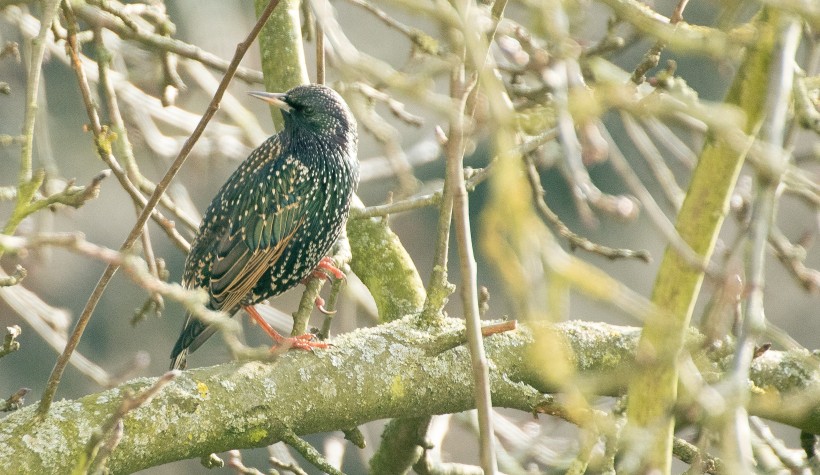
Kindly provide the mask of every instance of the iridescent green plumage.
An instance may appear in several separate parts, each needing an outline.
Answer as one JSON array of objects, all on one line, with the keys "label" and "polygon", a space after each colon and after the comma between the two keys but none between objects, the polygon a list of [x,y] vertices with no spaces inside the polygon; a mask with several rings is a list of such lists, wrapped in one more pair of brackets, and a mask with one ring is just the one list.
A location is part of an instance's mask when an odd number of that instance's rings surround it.
[{"label": "iridescent green plumage", "polygon": [[[277,295],[295,286],[313,271],[341,233],[349,213],[350,200],[358,184],[357,135],[355,120],[341,97],[331,89],[318,85],[298,86],[284,94],[254,94],[283,109],[284,129],[271,137],[251,153],[221,188],[209,206],[187,259],[182,284],[189,288],[204,288],[210,296],[208,307],[234,315],[242,305],[250,305]],[[215,330],[189,315],[171,355],[173,368],[184,367],[186,355],[200,346]]]}]

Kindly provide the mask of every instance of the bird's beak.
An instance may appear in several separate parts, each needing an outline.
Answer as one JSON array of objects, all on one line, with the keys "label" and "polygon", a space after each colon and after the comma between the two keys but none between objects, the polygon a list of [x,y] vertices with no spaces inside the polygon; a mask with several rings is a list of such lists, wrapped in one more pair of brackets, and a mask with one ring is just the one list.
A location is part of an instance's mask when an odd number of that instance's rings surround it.
[{"label": "bird's beak", "polygon": [[293,108],[285,101],[286,95],[285,93],[273,93],[257,91],[248,92],[249,95],[264,101],[286,112],[290,112]]}]

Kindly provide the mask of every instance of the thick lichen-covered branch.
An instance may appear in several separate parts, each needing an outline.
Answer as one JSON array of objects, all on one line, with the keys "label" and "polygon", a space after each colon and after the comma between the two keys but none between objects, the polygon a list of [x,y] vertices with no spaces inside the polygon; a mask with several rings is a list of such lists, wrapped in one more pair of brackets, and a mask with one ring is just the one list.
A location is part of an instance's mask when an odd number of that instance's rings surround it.
[{"label": "thick lichen-covered branch", "polygon": [[[464,346],[442,351],[437,341],[465,331],[460,319],[445,319],[440,333],[417,330],[413,316],[377,327],[356,331],[334,339],[331,350],[316,352],[289,352],[272,362],[237,362],[187,371],[159,391],[151,403],[128,413],[123,420],[123,438],[108,460],[108,468],[114,473],[128,473],[163,463],[236,448],[266,446],[293,432],[299,435],[345,429],[369,421],[394,417],[423,417],[427,415],[462,411],[474,407],[469,353]],[[50,412],[40,423],[32,423],[35,406],[24,408],[7,417],[0,428],[0,473],[70,473],[95,431],[114,413],[128,393],[138,393],[156,383],[156,378],[140,378],[104,392],[54,403]],[[814,383],[820,376],[816,359],[805,350],[786,352],[770,351],[753,361],[750,377],[756,389],[750,412],[815,433],[820,432],[820,389]],[[540,377],[541,370],[528,355],[533,349],[533,336],[526,327],[486,338],[485,343],[492,366],[491,377],[494,405],[530,411],[545,400],[542,394],[557,390]],[[609,385],[596,388],[599,394],[614,394],[623,390],[624,374],[629,371],[640,330],[597,323],[569,322],[555,326],[572,351],[574,364],[581,376],[608,375]],[[713,372],[720,373],[722,353],[702,355]],[[689,332],[687,342],[693,350],[702,344],[701,336]]]},{"label": "thick lichen-covered branch", "polygon": [[[671,314],[662,318],[650,319],[644,327],[639,356],[643,363],[630,385],[630,397],[628,413],[629,430],[650,430],[651,450],[647,457],[647,467],[669,474],[671,463],[673,420],[667,409],[676,402],[678,381],[678,355],[697,300],[704,277],[704,271],[692,267],[671,245],[666,251],[656,279],[652,297],[653,304]],[[676,221],[676,230],[681,237],[700,257],[700,264],[704,269],[708,266],[724,219],[728,211],[728,204],[748,149],[738,150],[730,146],[721,135],[708,136]],[[736,105],[746,114],[744,133],[754,136],[758,131],[764,112],[764,102],[759,99],[765,96],[768,82],[767,73],[775,40],[770,18],[763,14],[755,24],[760,34],[757,43],[751,48],[728,93],[726,103]]]},{"label": "thick lichen-covered branch", "polygon": [[397,236],[389,227],[385,218],[351,219],[346,226],[353,257],[351,263],[351,268],[367,287],[371,293],[377,305],[380,321],[391,321],[409,313],[417,312],[422,308],[426,294],[420,277],[414,263]]},{"label": "thick lichen-covered branch", "polygon": [[744,45],[752,44],[756,38],[756,33],[752,27],[748,25],[735,31],[727,32],[704,26],[673,22],[668,18],[656,12],[650,7],[636,0],[601,0],[613,10],[615,14],[643,33],[653,37],[667,45],[670,49],[683,52],[704,54],[717,58],[726,58],[738,55]]},{"label": "thick lichen-covered branch", "polygon": [[[261,56],[265,87],[269,92],[284,92],[294,87],[309,82],[302,41],[301,26],[299,15],[299,2],[292,0],[283,0],[259,34],[259,47]],[[271,115],[276,128],[280,129],[284,123],[280,113],[272,108]],[[255,0],[257,14],[260,14],[267,4],[268,0]]]}]

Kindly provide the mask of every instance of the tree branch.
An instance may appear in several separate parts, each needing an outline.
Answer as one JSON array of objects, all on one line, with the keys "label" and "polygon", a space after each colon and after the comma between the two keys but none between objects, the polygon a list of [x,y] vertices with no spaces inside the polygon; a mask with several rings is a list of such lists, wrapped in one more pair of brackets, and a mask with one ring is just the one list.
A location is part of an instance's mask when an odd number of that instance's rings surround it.
[{"label": "tree branch", "polygon": [[[474,407],[469,353],[464,346],[442,351],[438,342],[465,331],[460,319],[444,318],[441,332],[417,331],[415,316],[334,338],[331,350],[312,353],[290,351],[271,363],[237,362],[186,371],[156,394],[152,402],[128,413],[123,419],[124,435],[107,462],[113,473],[128,473],[165,463],[235,448],[263,447],[279,440],[290,431],[298,435],[345,429],[368,421],[396,417],[413,417],[462,411]],[[76,399],[56,402],[41,424],[31,425],[36,406],[26,407],[8,416],[0,427],[0,473],[69,473],[86,449],[87,442],[120,406],[127,393],[139,393],[155,384],[158,378],[139,378],[110,390]],[[817,361],[805,349],[786,352],[769,351],[754,360],[749,376],[756,387],[750,406],[750,413],[820,434],[820,388],[814,383],[820,376]],[[544,381],[536,359],[526,357],[535,349],[530,329],[523,327],[484,340],[491,366],[492,397],[496,406],[531,411],[546,400],[544,394],[557,390]],[[596,393],[612,395],[623,391],[624,372],[629,371],[639,335],[639,329],[587,322],[565,322],[555,327],[574,353],[573,361],[581,376],[611,375],[608,386],[598,386]],[[702,346],[702,336],[690,332],[686,342],[692,351]],[[724,353],[706,355],[713,371]]]},{"label": "tree branch", "polygon": [[[662,474],[670,471],[674,422],[667,409],[677,400],[678,374],[678,353],[691,319],[704,277],[704,272],[693,268],[671,245],[666,251],[654,285],[652,301],[657,307],[668,311],[671,317],[649,319],[644,327],[639,358],[642,364],[630,384],[627,431],[633,434],[645,430],[650,434],[646,440],[651,448],[645,457],[645,470],[659,470]],[[680,236],[699,257],[699,263],[703,269],[707,268],[728,208],[730,198],[749,148],[733,150],[720,135],[710,135],[702,152],[676,221],[676,230]],[[769,80],[766,76],[772,60],[772,51],[775,45],[772,12],[764,12],[754,24],[759,33],[759,40],[749,51],[724,102],[736,105],[747,115],[743,132],[752,136],[757,135],[765,110],[761,97],[765,97]]]}]

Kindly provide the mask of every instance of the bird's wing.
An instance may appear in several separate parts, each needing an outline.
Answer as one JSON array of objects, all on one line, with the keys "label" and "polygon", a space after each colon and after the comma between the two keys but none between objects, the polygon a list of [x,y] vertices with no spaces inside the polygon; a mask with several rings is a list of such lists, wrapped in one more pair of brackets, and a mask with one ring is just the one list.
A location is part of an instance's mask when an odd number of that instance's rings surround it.
[{"label": "bird's wing", "polygon": [[[225,183],[205,214],[199,234],[193,243],[183,278],[185,287],[203,287],[210,292],[210,308],[233,313],[268,270],[282,255],[287,245],[309,216],[316,211],[310,208],[310,197],[319,192],[316,183],[308,179],[301,163],[282,153],[281,144],[275,136],[254,151]],[[184,368],[187,354],[195,350],[216,331],[216,327],[208,325],[188,314],[171,356],[173,368]]]},{"label": "bird's wing", "polygon": [[299,162],[280,157],[283,162],[270,162],[250,179],[243,199],[238,200],[231,212],[230,224],[217,239],[210,275],[209,289],[213,308],[230,311],[240,304],[274,263],[278,260],[294,235],[305,222],[311,210],[307,209],[310,196],[316,192],[314,183],[308,180]]}]

